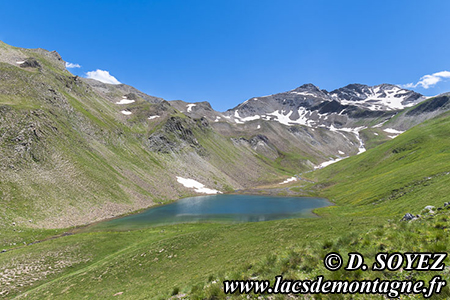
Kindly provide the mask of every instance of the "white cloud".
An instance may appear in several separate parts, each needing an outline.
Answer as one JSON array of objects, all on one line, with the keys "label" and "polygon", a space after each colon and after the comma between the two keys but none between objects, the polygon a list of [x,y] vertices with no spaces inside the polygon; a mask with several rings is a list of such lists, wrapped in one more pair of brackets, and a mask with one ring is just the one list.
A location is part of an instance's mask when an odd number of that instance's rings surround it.
[{"label": "white cloud", "polygon": [[121,84],[114,76],[110,75],[110,74],[108,71],[102,70],[97,69],[96,71],[91,71],[86,73],[87,77],[88,78],[97,80],[105,83],[112,84]]},{"label": "white cloud", "polygon": [[425,75],[422,77],[420,79],[416,84],[412,83],[403,84],[402,87],[405,88],[414,88],[420,86],[424,88],[425,89],[432,87],[442,80],[450,78],[450,72],[448,71],[439,71],[441,72],[437,72],[430,75]]},{"label": "white cloud", "polygon": [[66,62],[66,68],[81,68],[81,65],[74,63]]},{"label": "white cloud", "polygon": [[404,88],[414,88],[416,85],[412,83],[408,83],[406,84],[402,84],[401,87]]}]

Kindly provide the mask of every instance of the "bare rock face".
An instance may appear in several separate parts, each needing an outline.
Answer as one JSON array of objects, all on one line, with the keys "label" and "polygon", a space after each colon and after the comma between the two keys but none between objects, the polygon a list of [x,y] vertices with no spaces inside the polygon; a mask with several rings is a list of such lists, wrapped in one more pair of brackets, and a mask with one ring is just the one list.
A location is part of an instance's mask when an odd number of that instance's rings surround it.
[{"label": "bare rock face", "polygon": [[270,142],[268,137],[259,133],[248,140],[241,138],[241,142],[243,142],[248,143],[248,144],[255,152],[260,154],[273,160],[274,160],[279,157],[279,154],[277,148]]},{"label": "bare rock face", "polygon": [[207,127],[208,125],[206,120],[199,120],[199,124],[189,118],[184,118],[172,116],[165,123],[162,129],[149,136],[147,142],[148,146],[151,151],[166,153],[174,153],[179,152],[186,147],[195,149],[199,154],[204,153],[204,148],[199,143],[193,132],[196,129],[201,130],[201,127]]},{"label": "bare rock face", "polygon": [[46,137],[49,135],[45,132],[49,124],[44,118],[45,113],[41,110],[35,110],[27,112],[18,112],[6,106],[0,106],[0,124],[2,136],[0,139],[0,170],[11,169],[15,170],[30,167],[28,166],[41,163],[48,158],[46,143]]},{"label": "bare rock face", "polygon": [[41,66],[38,61],[34,58],[29,58],[27,59],[22,63],[18,65],[22,68],[41,68]]},{"label": "bare rock face", "polygon": [[66,68],[66,63],[62,58],[60,54],[56,51],[49,51],[44,49],[39,48],[37,49],[31,50],[45,57],[45,59],[51,62],[53,66],[61,70],[65,70]]}]

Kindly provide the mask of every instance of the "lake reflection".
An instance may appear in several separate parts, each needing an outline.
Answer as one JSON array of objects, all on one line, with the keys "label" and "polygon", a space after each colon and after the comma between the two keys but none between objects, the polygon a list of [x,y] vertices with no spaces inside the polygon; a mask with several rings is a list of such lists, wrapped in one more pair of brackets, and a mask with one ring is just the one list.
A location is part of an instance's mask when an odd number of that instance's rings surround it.
[{"label": "lake reflection", "polygon": [[313,209],[326,206],[331,205],[329,201],[323,198],[299,197],[280,197],[248,195],[211,195],[207,196],[201,196],[182,199],[169,204],[151,208],[141,213],[127,216],[99,223],[93,226],[94,229],[122,229],[137,228],[157,225],[188,222],[209,221],[250,222],[256,222],[280,219],[297,218],[308,218],[316,216],[312,213]]}]

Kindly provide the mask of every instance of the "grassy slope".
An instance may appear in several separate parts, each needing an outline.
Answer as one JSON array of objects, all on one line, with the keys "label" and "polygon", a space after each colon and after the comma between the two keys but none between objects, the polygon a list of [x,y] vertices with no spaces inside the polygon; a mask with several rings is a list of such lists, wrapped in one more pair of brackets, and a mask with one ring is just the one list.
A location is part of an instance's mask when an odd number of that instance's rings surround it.
[{"label": "grassy slope", "polygon": [[[258,258],[262,258],[275,250],[306,246],[309,239],[329,239],[348,228],[348,224],[336,222],[338,218],[322,219],[287,220],[270,222],[226,225],[220,224],[189,224],[159,227],[152,229],[123,232],[113,232],[85,233],[61,238],[6,253],[0,258],[3,266],[13,261],[20,265],[19,260],[25,260],[31,264],[36,260],[51,256],[53,251],[63,252],[60,261],[73,259],[75,252],[77,259],[70,268],[61,268],[62,273],[49,276],[38,284],[47,283],[33,289],[26,280],[27,274],[22,274],[12,281],[16,284],[22,281],[28,297],[39,299],[45,296],[64,299],[88,297],[92,298],[109,297],[118,292],[124,292],[127,299],[137,299],[159,297],[165,299],[174,287],[178,287],[187,293],[193,285],[207,281],[210,276],[216,277],[218,271],[227,272],[234,270]],[[368,218],[355,223],[362,227],[370,226],[376,220]],[[57,263],[49,258],[45,268],[57,269]],[[314,232],[317,227],[327,228],[326,231]]]},{"label": "grassy slope", "polygon": [[397,216],[412,209],[417,211],[427,205],[440,205],[446,200],[450,190],[449,177],[450,167],[450,121],[449,114],[447,113],[436,118],[423,123],[411,129],[398,137],[360,155],[353,157],[311,174],[310,177],[320,182],[321,194],[328,197],[340,205],[355,205],[359,207],[370,206],[368,213],[381,213],[385,215]]},{"label": "grassy slope", "polygon": [[[450,271],[448,267],[449,259],[444,262],[447,267],[442,271],[406,271],[402,269],[395,271],[371,271],[371,267],[375,262],[375,256],[381,252],[387,253],[426,252],[447,252],[450,239],[447,229],[450,225],[450,207],[435,214],[424,214],[421,219],[413,222],[395,221],[391,220],[383,225],[371,225],[361,230],[352,230],[344,231],[329,240],[311,240],[308,244],[300,246],[296,245],[287,249],[279,250],[251,263],[245,264],[231,272],[223,274],[217,273],[206,282],[192,287],[188,297],[180,297],[184,299],[227,299],[222,290],[222,284],[224,280],[247,279],[269,279],[273,285],[275,276],[282,275],[285,279],[308,280],[314,279],[318,276],[324,276],[325,280],[377,280],[423,280],[427,288],[432,277],[439,275],[447,284],[440,293],[432,295],[431,299],[450,299],[450,289],[448,285],[450,278]],[[340,253],[346,266],[348,262],[348,253],[357,252],[363,255],[365,264],[370,268],[366,271],[347,271],[342,268],[337,271],[328,271],[323,264],[323,258],[330,252]],[[386,299],[381,295],[366,295],[362,294],[350,295],[325,295],[313,295],[317,299]],[[401,295],[401,299],[423,299],[423,295]],[[275,295],[275,298],[268,297],[263,299],[292,299],[281,295]],[[249,299],[246,295],[234,295],[230,298]],[[258,295],[251,295],[251,299],[260,299]],[[312,299],[308,296],[301,295],[300,298]]]},{"label": "grassy slope", "polygon": [[[3,141],[2,150],[2,158],[10,164],[2,173],[1,189],[3,202],[7,202],[8,218],[22,225],[24,218],[29,218],[34,223],[38,223],[44,219],[49,219],[60,210],[73,206],[80,210],[80,204],[89,206],[118,201],[124,203],[133,199],[117,184],[136,186],[116,169],[139,167],[143,172],[152,173],[152,169],[159,168],[147,156],[135,161],[127,157],[132,153],[142,153],[141,147],[132,133],[126,136],[120,148],[114,146],[118,141],[113,135],[114,131],[130,131],[127,127],[114,120],[111,114],[111,106],[105,110],[106,103],[99,101],[93,93],[77,95],[77,89],[83,89],[87,86],[75,87],[70,95],[62,85],[70,80],[68,73],[63,77],[54,78],[63,75],[56,73],[35,75],[31,79],[28,71],[2,64],[2,72],[16,78],[25,78],[28,82],[22,83],[28,87],[23,94],[19,94],[23,102],[18,102],[9,96],[3,97],[15,104],[4,106],[7,113],[2,116]],[[53,99],[38,89],[42,82],[57,91]],[[16,151],[24,139],[26,144],[23,151]],[[144,197],[150,198],[148,192],[136,189]],[[30,106],[40,106],[37,110],[29,110]]]}]

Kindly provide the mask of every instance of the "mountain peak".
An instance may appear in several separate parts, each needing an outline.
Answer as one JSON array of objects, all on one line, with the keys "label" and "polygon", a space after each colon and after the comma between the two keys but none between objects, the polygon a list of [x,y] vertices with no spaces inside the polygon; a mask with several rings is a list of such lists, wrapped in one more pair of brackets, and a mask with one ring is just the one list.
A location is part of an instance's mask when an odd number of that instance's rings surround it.
[{"label": "mountain peak", "polygon": [[368,88],[369,86],[364,84],[356,83],[351,83],[353,84],[349,84],[342,88],[349,89],[359,89]]},{"label": "mountain peak", "polygon": [[380,84],[373,87],[375,88],[379,87],[382,90],[389,90],[396,89],[408,91],[410,90],[404,89],[396,85],[387,83],[382,83],[384,84]]},{"label": "mountain peak", "polygon": [[308,84],[304,84],[297,88],[292,91],[306,91],[304,90],[311,91],[320,91],[320,89],[318,87],[311,83],[306,83]]}]

